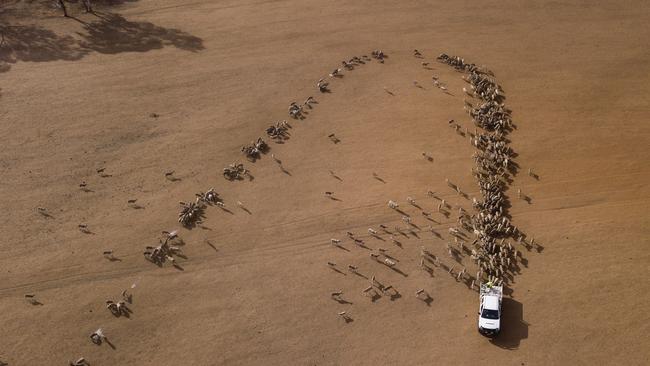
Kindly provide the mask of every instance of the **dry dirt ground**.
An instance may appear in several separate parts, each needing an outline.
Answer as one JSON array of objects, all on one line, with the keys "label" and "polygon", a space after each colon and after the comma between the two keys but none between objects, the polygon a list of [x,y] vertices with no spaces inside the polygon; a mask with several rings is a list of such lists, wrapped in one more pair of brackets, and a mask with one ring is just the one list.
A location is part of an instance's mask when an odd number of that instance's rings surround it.
[{"label": "dry dirt ground", "polygon": [[[649,274],[650,194],[650,57],[648,50],[650,11],[646,1],[327,1],[220,1],[132,0],[97,5],[98,15],[83,14],[79,5],[69,5],[75,18],[64,19],[57,10],[36,2],[5,1],[0,7],[0,29],[5,36],[0,55],[0,223],[0,361],[13,365],[67,365],[68,360],[83,356],[93,365],[550,365],[642,365],[650,356]],[[432,278],[418,268],[419,250],[423,245],[451,265],[444,248],[455,220],[435,213],[430,223],[404,200],[410,195],[427,211],[436,211],[437,201],[425,195],[430,189],[453,204],[470,210],[472,204],[446,187],[445,177],[476,197],[471,144],[446,125],[452,118],[471,131],[475,128],[464,111],[461,74],[433,60],[443,51],[489,67],[504,87],[517,129],[509,135],[521,169],[510,189],[512,222],[540,244],[539,250],[523,251],[525,261],[508,288],[502,336],[492,341],[476,333],[477,294],[438,268]],[[180,230],[187,259],[178,258],[182,271],[166,264],[161,269],[143,259],[144,246],[157,244],[161,230],[177,229],[178,202],[215,186],[230,212],[209,206],[202,226]],[[311,95],[319,101],[304,121],[292,121],[290,140],[270,147],[288,172],[283,174],[269,154],[248,165],[253,181],[227,182],[220,172],[230,162],[244,160],[239,150],[273,122],[285,119],[288,103]],[[366,235],[367,227],[404,225],[397,214],[385,206],[388,199],[399,201],[421,229],[400,238],[403,247]],[[346,59],[368,53],[381,48],[389,57],[383,65],[374,60],[331,82],[332,93],[319,94],[314,83]],[[369,281],[348,272],[338,273],[328,268],[328,260],[343,268],[350,264],[401,291],[401,298],[381,297],[374,302],[360,294]],[[370,260],[369,251],[346,240],[346,230],[363,234],[369,249],[386,248],[398,261],[401,274]],[[113,318],[104,305],[127,288],[134,294],[131,318]],[[100,326],[114,346],[91,344],[89,334]],[[428,305],[414,297],[417,288],[426,288],[434,300]],[[419,48],[433,69],[424,69],[411,51]],[[431,85],[434,73],[449,87],[449,95]],[[342,290],[349,305],[331,300],[330,291]],[[340,238],[346,250],[329,246],[329,238]],[[33,293],[42,305],[30,305],[23,295]],[[532,198],[530,204],[516,198],[516,188]],[[119,260],[110,262],[101,253],[110,248]],[[353,321],[345,323],[336,313],[347,310]],[[175,170],[176,182],[165,179],[166,170]],[[529,167],[541,177],[537,181],[525,174]],[[333,132],[342,140],[336,145],[326,137]],[[81,222],[88,224],[90,235],[77,230]],[[442,239],[424,230],[431,223]],[[338,201],[325,198],[324,191],[333,191]],[[423,150],[431,154],[433,163],[421,158]],[[46,208],[50,218],[37,213],[38,206]],[[126,205],[134,197],[142,209]],[[471,269],[470,258],[459,259]],[[88,193],[78,188],[86,180]],[[250,213],[236,206],[241,200]]]}]

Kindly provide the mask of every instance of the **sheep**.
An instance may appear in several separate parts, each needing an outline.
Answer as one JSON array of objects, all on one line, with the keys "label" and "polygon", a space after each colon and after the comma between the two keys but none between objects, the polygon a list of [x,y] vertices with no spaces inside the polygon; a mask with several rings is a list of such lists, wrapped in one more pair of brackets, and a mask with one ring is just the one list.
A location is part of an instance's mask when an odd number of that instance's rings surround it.
[{"label": "sheep", "polygon": [[368,227],[368,232],[372,235],[376,235],[378,234],[377,231],[373,230],[375,229],[369,228]]},{"label": "sheep", "polygon": [[80,357],[80,358],[73,362],[74,361],[69,361],[69,365],[72,366],[88,366],[89,364],[85,359],[84,357]]},{"label": "sheep", "polygon": [[320,79],[317,84],[317,87],[321,93],[324,93],[329,91],[328,87],[329,85],[329,83],[324,81],[324,79]]},{"label": "sheep", "polygon": [[172,240],[178,237],[178,230],[175,230],[171,231],[162,231],[162,234],[166,236],[166,240]]},{"label": "sheep", "polygon": [[315,100],[313,96],[309,96],[303,103],[303,104],[311,109],[312,108],[311,105],[313,103],[315,103]]},{"label": "sheep", "polygon": [[101,344],[105,339],[106,341],[106,337],[104,334],[102,329],[100,328],[98,329],[90,335],[91,341],[97,345],[101,345]]},{"label": "sheep", "polygon": [[432,299],[430,295],[423,289],[418,289],[415,294],[415,297],[423,301],[428,304],[432,301]]},{"label": "sheep", "polygon": [[400,206],[397,203],[391,200],[389,200],[388,203],[388,207],[392,209],[396,209]]},{"label": "sheep", "polygon": [[338,245],[341,241],[341,240],[333,238],[331,239],[330,240],[331,244],[336,245]]},{"label": "sheep", "polygon": [[385,264],[389,267],[394,267],[396,264],[396,262],[388,258],[384,258],[384,264]]},{"label": "sheep", "polygon": [[449,228],[448,230],[451,235],[455,236],[460,235],[460,233],[458,229],[456,228]]},{"label": "sheep", "polygon": [[341,311],[343,312],[339,312],[338,315],[345,320],[346,323],[351,321],[352,320],[350,316],[349,315],[348,316],[346,311]]},{"label": "sheep", "polygon": [[103,252],[104,257],[109,260],[112,261],[113,261],[117,258],[115,258],[112,250],[107,250]]},{"label": "sheep", "polygon": [[121,294],[123,301],[130,303],[132,303],[132,294],[130,294],[126,291],[128,290],[123,290],[122,294]]},{"label": "sheep", "polygon": [[338,68],[336,69],[335,69],[328,75],[331,77],[338,77],[343,76],[339,73],[341,73],[342,69]]},{"label": "sheep", "polygon": [[39,302],[34,294],[25,294],[24,296],[27,301],[28,302],[32,305],[41,305],[41,302]]},{"label": "sheep", "polygon": [[463,270],[459,272],[457,277],[457,281],[461,279],[464,275],[466,271],[466,270],[464,267]]}]

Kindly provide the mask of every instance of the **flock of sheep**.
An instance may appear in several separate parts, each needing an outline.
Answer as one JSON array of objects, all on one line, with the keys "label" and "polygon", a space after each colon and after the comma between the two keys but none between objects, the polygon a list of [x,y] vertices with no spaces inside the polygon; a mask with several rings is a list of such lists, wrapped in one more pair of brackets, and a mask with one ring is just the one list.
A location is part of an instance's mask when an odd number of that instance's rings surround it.
[{"label": "flock of sheep", "polygon": [[[456,271],[456,264],[448,265],[423,246],[420,251],[420,268],[433,277],[434,267],[439,267],[450,275],[458,282],[464,282],[470,290],[479,289],[482,282],[497,285],[509,282],[517,269],[521,254],[511,242],[505,239],[513,238],[528,249],[535,245],[534,239],[528,241],[525,234],[510,222],[507,210],[509,204],[505,195],[511,175],[519,168],[512,159],[513,153],[505,137],[513,126],[509,110],[504,106],[505,95],[490,71],[476,65],[467,63],[459,57],[442,54],[436,60],[467,74],[461,78],[471,86],[463,89],[467,95],[480,101],[465,100],[465,108],[477,127],[481,127],[482,133],[477,128],[474,133],[460,132],[460,126],[452,119],[448,123],[464,136],[469,136],[470,142],[478,151],[472,155],[477,165],[471,170],[477,181],[481,198],[472,198],[472,206],[476,212],[471,215],[458,205],[458,226],[448,228],[448,232],[454,243],[446,243],[448,256],[460,264],[463,254],[468,254],[478,269],[475,276],[470,275],[463,265]],[[422,230],[413,221],[412,217],[401,210],[397,201],[389,200],[386,206],[400,214],[406,227],[395,226],[394,231],[382,224],[379,230],[368,228],[369,236],[386,241],[381,236],[385,234],[390,235],[391,242],[401,247],[401,243],[393,236],[399,234],[407,236]],[[348,264],[347,271],[369,280],[369,285],[360,292],[375,301],[383,295],[387,295],[394,299],[400,295],[394,286],[381,284],[374,275],[370,278],[360,272],[358,265]],[[399,260],[389,254],[386,249],[378,248],[369,255],[372,260],[404,275],[399,268]],[[451,217],[452,205],[429,190],[427,195],[440,201],[436,210],[446,218]],[[415,292],[415,297],[429,304],[434,300],[425,289],[421,288]],[[355,245],[369,249],[362,238],[351,232],[346,233]],[[430,213],[423,210],[410,196],[406,198],[409,205],[421,210],[422,215],[432,221]],[[470,199],[458,186],[447,179],[446,184],[460,196]],[[350,303],[343,298],[343,290],[331,293],[332,299],[340,303]],[[329,260],[327,266],[337,272],[343,273],[346,269]],[[345,249],[341,239],[331,238],[330,243],[335,247]],[[354,321],[347,310],[338,314],[347,322]],[[426,228],[439,238],[444,239],[430,225]],[[415,58],[423,58],[422,53],[414,49]],[[441,82],[434,76],[434,85],[440,88]],[[421,153],[428,160],[433,160],[427,153]],[[528,174],[537,179],[530,169]],[[426,69],[429,63],[422,62]],[[522,198],[520,190],[517,197]]]},{"label": "flock of sheep", "polygon": [[[449,227],[449,233],[458,249],[447,243],[447,250],[451,258],[467,252],[480,268],[475,278],[468,274],[465,267],[454,273],[455,265],[448,266],[424,247],[420,251],[420,268],[432,275],[434,266],[443,268],[458,281],[464,281],[472,290],[476,282],[490,281],[495,284],[506,282],[511,275],[520,254],[506,238],[513,237],[528,246],[534,244],[534,239],[527,243],[525,235],[509,222],[507,211],[508,203],[504,193],[508,185],[508,176],[518,168],[512,160],[512,152],[505,137],[512,127],[510,112],[504,105],[504,93],[490,72],[472,64],[467,64],[462,58],[441,54],[437,60],[467,74],[463,79],[470,84],[470,89],[462,88],[468,95],[481,101],[477,104],[466,100],[465,107],[475,124],[486,132],[464,133],[470,135],[470,141],[478,150],[473,156],[477,166],[471,170],[477,179],[482,197],[478,199],[474,198],[472,206],[477,212],[472,215],[458,207],[458,227]],[[205,192],[198,192],[192,202],[180,202],[181,210],[177,220],[185,227],[200,224],[207,206],[212,204],[225,210],[225,205],[216,191],[212,188]],[[146,260],[160,266],[168,262],[177,267],[175,257],[185,258],[180,250],[183,243],[176,231],[163,231],[163,237],[157,246],[147,246],[143,253]],[[347,271],[368,280],[370,285],[362,290],[362,294],[374,300],[382,296],[389,296],[392,300],[402,296],[394,286],[381,283],[374,275],[367,277],[354,264],[340,269],[335,262],[327,262],[332,270],[339,272]],[[421,230],[413,221],[411,216],[402,211],[397,202],[390,200],[387,207],[401,213],[405,228],[396,225],[393,230],[382,224],[378,229],[368,228],[368,236],[383,240],[382,235],[387,234],[394,245],[402,246],[397,236]],[[378,248],[369,255],[372,260],[396,272],[404,274],[399,268],[400,261],[383,248]],[[261,137],[240,149],[249,161],[254,162],[271,148]],[[124,291],[120,301],[106,300],[106,307],[116,317],[129,316],[131,312],[127,305],[131,303],[131,296]],[[344,69],[351,70],[375,58],[382,64],[387,56],[380,50],[373,50],[370,57],[365,55],[341,61]],[[285,120],[272,125],[266,129],[267,136],[278,143],[288,139],[291,126]],[[311,95],[303,103],[291,102],[288,111],[289,117],[296,119],[305,119],[305,108],[312,109],[317,102]],[[228,180],[240,180],[251,175],[242,163],[236,162],[223,169],[223,175]],[[429,190],[426,195],[439,200],[438,212],[448,218],[453,206]],[[109,342],[101,328],[90,335],[93,343]],[[415,291],[415,297],[430,305],[432,298],[423,288]],[[362,237],[347,231],[347,236],[358,246],[367,248]],[[316,84],[317,90],[323,93],[329,92],[329,83],[321,79]],[[347,303],[341,291],[331,292],[331,298],[340,303]],[[460,195],[470,199],[458,186],[447,180],[447,184]],[[342,77],[343,69],[337,67],[329,75],[330,79]],[[337,314],[347,322],[352,321],[351,315],[344,311]],[[76,366],[87,364],[85,359],[81,358],[69,364]],[[331,245],[342,248],[341,239],[331,239]],[[412,197],[406,199],[411,206],[421,209]],[[439,238],[443,238],[429,225],[427,229]],[[422,210],[422,215],[431,221],[431,213]],[[448,122],[459,131],[460,127],[452,120]],[[472,235],[476,238],[469,246],[465,246]],[[434,76],[434,84],[440,88],[439,80]],[[422,58],[421,53],[415,49],[415,57]],[[326,192],[326,196],[333,198],[333,192]],[[40,213],[46,215],[45,209],[38,208]],[[88,230],[83,223],[79,230]],[[274,160],[281,166],[281,161],[273,156]],[[424,153],[424,157],[431,161],[431,157]],[[136,200],[130,200],[129,204],[133,206]],[[104,254],[113,256],[111,251]]]},{"label": "flock of sheep", "polygon": [[[528,247],[535,245],[534,238],[527,242],[526,235],[510,222],[507,214],[508,200],[504,193],[508,189],[509,176],[517,171],[518,167],[512,160],[513,152],[508,145],[507,134],[512,128],[510,112],[504,105],[505,95],[489,70],[467,63],[460,57],[441,54],[437,60],[453,67],[459,71],[467,73],[463,79],[470,84],[471,90],[463,88],[466,94],[481,101],[476,107],[470,102],[465,100],[465,108],[477,126],[482,128],[484,132],[476,132],[470,137],[470,141],[478,150],[473,156],[477,167],[471,170],[477,181],[483,199],[473,199],[473,207],[477,212],[466,221],[460,220],[461,227],[474,234],[472,257],[476,262],[479,269],[477,280],[500,284],[512,279],[512,271],[520,254],[510,242],[506,242],[506,238],[514,238]],[[530,170],[529,175],[534,176]]]}]

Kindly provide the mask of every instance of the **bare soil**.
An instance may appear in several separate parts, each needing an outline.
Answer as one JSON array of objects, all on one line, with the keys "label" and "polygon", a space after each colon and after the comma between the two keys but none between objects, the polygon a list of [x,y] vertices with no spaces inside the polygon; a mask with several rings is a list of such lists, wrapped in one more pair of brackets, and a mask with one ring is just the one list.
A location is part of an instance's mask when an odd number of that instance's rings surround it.
[{"label": "bare soil", "polygon": [[[649,273],[650,195],[650,100],[649,9],[645,1],[359,1],[133,1],[98,2],[96,15],[83,13],[79,4],[69,4],[73,18],[64,18],[46,2],[9,1],[0,6],[0,32],[5,36],[0,53],[0,223],[0,360],[11,365],[62,365],[83,355],[92,365],[593,365],[642,365],[650,357]],[[446,255],[447,230],[456,220],[435,213],[438,201],[425,194],[430,189],[455,206],[471,210],[471,202],[445,186],[446,177],[473,197],[480,193],[471,172],[473,147],[446,123],[452,118],[472,132],[475,127],[463,109],[462,74],[434,60],[442,52],[463,56],[467,61],[488,65],[504,88],[517,128],[509,137],[520,169],[510,186],[512,222],[539,244],[536,250],[523,250],[524,260],[507,289],[502,334],[492,341],[476,333],[477,294],[437,267],[432,278],[418,268],[420,247],[424,246],[448,264],[475,270],[467,254],[455,261]],[[178,203],[212,187],[222,196],[228,210],[208,206],[203,224],[188,230],[177,224]],[[292,124],[291,137],[254,163],[244,161],[240,147],[262,135],[269,124],[286,119]],[[161,230],[176,230],[185,243],[178,267],[153,265],[143,258],[144,246],[157,245]],[[319,93],[314,84],[351,56],[367,55],[379,48],[389,56],[383,65],[374,60],[330,81],[331,93]],[[399,214],[385,206],[394,199],[420,229],[397,237],[402,247],[392,244],[388,234],[370,238],[366,228],[405,226]],[[361,274],[394,286],[402,297],[370,299],[362,294],[369,280],[345,271],[348,264],[357,265]],[[116,318],[105,309],[105,300],[117,300],[124,288],[133,292],[132,316]],[[318,101],[303,121],[290,120],[286,112],[289,102],[310,96]],[[222,168],[235,161],[243,161],[255,179],[229,183],[221,176]],[[399,272],[372,261],[368,253],[381,247],[398,260]],[[101,327],[114,347],[91,344],[89,334]],[[345,231],[362,235],[369,250],[352,244]],[[430,222],[405,200],[409,196],[433,216]],[[422,287],[433,296],[429,305],[413,296]],[[432,74],[448,85],[449,94],[432,86]],[[350,304],[334,302],[329,293],[339,290]],[[26,303],[24,294],[34,294],[41,305]],[[103,250],[113,250],[118,261],[105,260]],[[330,238],[342,239],[343,250],[329,245]],[[516,197],[517,188],[532,199],[529,203]],[[353,321],[347,323],[337,315],[345,310]],[[336,262],[342,274],[328,268],[327,261]],[[141,209],[130,208],[128,199],[137,199]],[[79,223],[86,223],[91,233],[80,233]],[[327,136],[333,132],[341,141],[335,145]],[[538,181],[526,175],[529,168],[539,175]],[[441,238],[424,229],[431,224]],[[417,47],[425,60],[412,57]],[[328,199],[323,192],[332,191],[337,200]],[[285,172],[270,157],[281,159]],[[176,181],[164,178],[173,169]]]}]

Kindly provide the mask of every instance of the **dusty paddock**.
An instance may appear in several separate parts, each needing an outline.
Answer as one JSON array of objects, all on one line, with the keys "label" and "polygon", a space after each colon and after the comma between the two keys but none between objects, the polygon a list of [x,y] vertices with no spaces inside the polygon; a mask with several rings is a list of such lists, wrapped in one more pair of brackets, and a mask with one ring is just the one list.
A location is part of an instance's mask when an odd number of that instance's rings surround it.
[{"label": "dusty paddock", "polygon": [[[0,60],[7,61],[0,74],[0,160],[3,239],[0,243],[0,360],[13,365],[62,364],[83,354],[93,365],[237,365],[464,364],[535,365],[558,364],[642,364],[648,357],[648,243],[650,60],[646,49],[648,13],[644,2],[553,2],[487,1],[479,9],[470,2],[424,1],[398,5],[382,1],[332,2],[325,6],[317,1],[243,2],[181,1],[134,1],[118,7],[101,8],[104,18],[78,13],[78,22],[44,9],[37,18],[18,11],[1,11],[2,23],[27,28],[13,28],[14,57],[0,52]],[[416,268],[421,245],[442,256],[445,242],[425,233],[404,240],[402,249],[377,239],[366,239],[369,248],[385,247],[398,258],[406,277],[370,261],[367,250],[346,243],[349,252],[328,246],[329,238],[345,238],[345,231],[364,232],[369,227],[400,225],[400,217],[384,206],[388,199],[416,198],[426,210],[434,211],[437,203],[424,195],[430,189],[469,209],[469,203],[444,186],[447,177],[473,195],[478,191],[470,174],[472,147],[445,124],[451,117],[473,130],[463,111],[460,74],[432,60],[442,51],[491,67],[504,87],[518,129],[510,135],[518,164],[541,175],[538,182],[520,172],[511,184],[532,197],[531,205],[513,198],[512,220],[545,248],[540,252],[523,252],[528,263],[515,278],[506,306],[504,335],[492,343],[475,333],[476,294],[438,270],[431,279]],[[158,268],[142,259],[142,248],[156,243],[159,231],[176,228],[177,202],[214,186],[233,213],[209,207],[203,227],[180,231],[188,258],[180,263],[184,269]],[[250,166],[254,181],[227,183],[220,175],[221,167],[240,158],[240,146],[262,135],[269,123],[286,118],[287,103],[314,95],[319,102],[304,121],[294,122],[289,141],[271,148],[290,174],[282,173],[268,155]],[[384,65],[372,62],[332,82],[332,93],[320,96],[313,85],[346,58],[371,52],[380,48],[390,56]],[[393,301],[384,296],[374,303],[360,294],[368,281],[350,274],[341,275],[326,268],[326,261],[358,265],[362,273],[394,285],[403,295]],[[113,318],[102,304],[135,283],[132,318]],[[116,348],[93,346],[87,335],[102,326]],[[434,296],[430,307],[416,299],[412,292],[423,287]],[[430,85],[431,74],[439,75],[453,95],[444,94]],[[411,54],[416,47],[434,68],[426,71]],[[351,305],[337,304],[328,295],[342,289]],[[36,293],[43,306],[32,306],[23,301],[25,293]],[[121,262],[107,262],[100,253],[112,248]],[[345,309],[355,321],[346,324],[335,314]],[[133,211],[125,203],[135,197],[145,208]],[[180,182],[165,181],[164,171],[175,170]],[[413,208],[408,208],[420,226],[429,225]],[[78,233],[77,224],[86,222],[93,234]],[[53,217],[42,218],[34,208],[45,206]],[[441,234],[451,224],[436,216]],[[326,200],[324,191],[333,191],[341,201]],[[435,157],[431,164],[420,157],[423,150]],[[335,145],[326,136],[334,132],[342,141]],[[110,177],[101,178],[94,170],[103,167]],[[86,181],[91,192],[79,191],[79,182]],[[243,201],[251,215],[234,205]],[[343,180],[330,177],[331,169]]]}]

